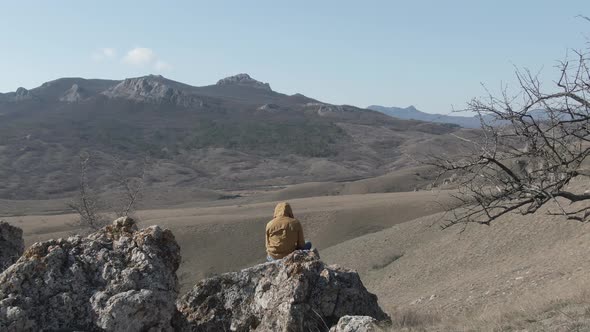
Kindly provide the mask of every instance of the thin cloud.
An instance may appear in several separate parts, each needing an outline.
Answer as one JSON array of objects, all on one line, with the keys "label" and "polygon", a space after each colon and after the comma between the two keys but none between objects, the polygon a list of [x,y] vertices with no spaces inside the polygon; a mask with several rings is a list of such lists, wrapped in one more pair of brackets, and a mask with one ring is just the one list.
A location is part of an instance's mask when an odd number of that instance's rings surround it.
[{"label": "thin cloud", "polygon": [[145,66],[150,64],[157,60],[154,52],[148,48],[140,48],[138,47],[128,51],[126,55],[122,59],[124,63],[136,66]]},{"label": "thin cloud", "polygon": [[117,53],[115,49],[113,48],[101,48],[97,50],[92,54],[92,56],[93,60],[98,61],[100,61],[112,59],[116,57]]},{"label": "thin cloud", "polygon": [[165,71],[172,69],[173,67],[171,64],[159,58],[153,50],[149,48],[140,47],[136,47],[128,51],[122,59],[122,62],[129,65],[141,67],[151,67],[158,72]]}]

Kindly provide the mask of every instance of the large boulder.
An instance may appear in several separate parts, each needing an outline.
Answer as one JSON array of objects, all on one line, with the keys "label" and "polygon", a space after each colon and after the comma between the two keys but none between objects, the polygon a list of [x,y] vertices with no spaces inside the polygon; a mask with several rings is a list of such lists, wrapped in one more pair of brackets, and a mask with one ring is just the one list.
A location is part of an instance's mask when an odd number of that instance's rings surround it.
[{"label": "large boulder", "polygon": [[0,272],[1,272],[14,263],[22,254],[24,250],[24,246],[23,233],[21,229],[17,227],[12,226],[5,222],[0,220]]},{"label": "large boulder", "polygon": [[180,250],[171,231],[154,226],[139,231],[131,218],[119,218],[111,225],[85,237],[76,236],[65,239],[53,240],[35,244],[26,251],[19,260],[0,275],[0,331],[80,330],[89,331],[103,330],[114,331],[173,331],[171,321],[175,312],[175,300],[178,294],[178,284],[176,272],[180,262]]},{"label": "large boulder", "polygon": [[389,320],[388,316],[382,311],[377,302],[377,297],[366,290],[356,272],[335,266],[328,266],[321,261],[316,252],[306,251],[296,251],[280,261],[262,264],[237,272],[223,274],[201,281],[188,293],[177,301],[178,315],[176,323],[178,329],[197,331],[326,331],[342,317],[346,315],[356,315],[371,316],[378,320]]}]

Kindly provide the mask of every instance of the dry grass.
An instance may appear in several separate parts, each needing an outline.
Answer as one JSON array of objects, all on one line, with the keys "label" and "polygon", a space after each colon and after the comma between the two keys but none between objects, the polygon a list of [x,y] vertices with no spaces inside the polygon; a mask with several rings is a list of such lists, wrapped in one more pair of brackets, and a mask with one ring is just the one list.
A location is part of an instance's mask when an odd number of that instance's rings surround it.
[{"label": "dry grass", "polygon": [[[464,231],[459,227],[442,230],[436,226],[444,219],[444,215],[434,215],[399,224],[379,232],[366,235],[337,245],[322,251],[323,260],[358,270],[368,290],[378,295],[380,306],[394,317],[394,328],[399,330],[460,331],[589,331],[590,296],[580,294],[586,289],[590,289],[590,262],[587,256],[590,245],[590,225],[546,214],[555,208],[549,205],[546,210],[531,216],[510,215],[491,226],[470,225]],[[385,264],[399,252],[405,254],[393,264]],[[430,317],[440,317],[438,322]]]},{"label": "dry grass", "polygon": [[[269,202],[231,205],[232,199],[219,206],[211,204],[207,207],[189,207],[139,211],[137,215],[142,221],[142,227],[157,224],[172,230],[182,249],[183,262],[178,272],[183,291],[187,290],[200,280],[210,275],[237,270],[265,261],[264,238],[264,226],[272,218],[275,202]],[[440,211],[440,206],[432,202],[437,199],[435,193],[425,192],[334,196],[307,198],[290,200],[296,215],[301,221],[304,227],[306,237],[322,252],[325,248],[362,235],[388,228],[395,224]],[[52,238],[67,237],[73,229],[71,223],[77,219],[75,215],[30,216],[9,217],[5,220],[23,228],[26,245]],[[380,263],[389,263],[394,259],[388,259]]]},{"label": "dry grass", "polygon": [[590,293],[584,289],[580,295],[545,302],[541,294],[522,300],[518,305],[505,307],[501,310],[484,311],[480,310],[460,316],[446,316],[438,311],[421,311],[416,308],[400,308],[392,314],[392,324],[388,327],[390,331],[418,332],[427,331],[453,332],[458,331],[468,332],[487,331],[491,332],[526,331],[561,331],[565,332],[584,331],[590,331]]},{"label": "dry grass", "polygon": [[490,331],[590,331],[590,295],[585,290],[581,295],[570,298],[556,299],[544,304],[531,300],[524,301],[520,307],[514,308],[507,308],[505,312],[495,317],[484,317],[484,319],[480,320],[481,326],[488,327]]},{"label": "dry grass", "polygon": [[393,331],[427,331],[431,327],[436,326],[440,321],[440,317],[437,313],[425,312],[420,312],[410,308],[396,310],[391,316],[392,322],[390,329]]},{"label": "dry grass", "polygon": [[[428,192],[333,196],[296,199],[291,201],[304,226],[306,236],[318,247],[325,262],[357,270],[368,290],[376,294],[383,309],[392,316],[392,331],[590,331],[590,295],[583,290],[590,289],[590,261],[587,257],[590,247],[590,225],[564,220],[545,214],[505,218],[491,227],[472,225],[461,232],[457,229],[440,230],[436,225],[441,219],[440,206],[433,201],[445,198],[444,193]],[[139,211],[143,226],[157,224],[172,229],[182,248],[183,262],[178,273],[184,291],[208,275],[234,270],[264,261],[263,228],[272,213],[274,202],[257,202],[253,199],[233,205],[215,205]],[[13,217],[6,220],[24,228],[26,243],[67,235],[74,215]]]}]

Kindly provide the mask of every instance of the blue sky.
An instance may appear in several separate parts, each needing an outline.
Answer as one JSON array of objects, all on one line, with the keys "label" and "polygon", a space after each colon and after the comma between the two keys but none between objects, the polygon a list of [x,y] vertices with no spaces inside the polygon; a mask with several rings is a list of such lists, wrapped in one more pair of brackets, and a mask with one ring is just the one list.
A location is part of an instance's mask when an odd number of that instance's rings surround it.
[{"label": "blue sky", "polygon": [[244,72],[259,80],[270,83],[274,90],[290,94],[298,92],[331,103],[364,106],[372,104],[403,106],[413,105],[426,112],[445,113],[462,108],[469,99],[484,94],[480,82],[495,90],[502,84],[514,85],[514,66],[542,70],[550,82],[557,60],[563,59],[568,48],[585,48],[590,34],[590,23],[575,16],[580,14],[590,16],[590,1],[491,1],[303,1],[4,1],[0,2],[0,29],[2,36],[0,51],[0,92],[14,91],[19,86],[33,88],[46,81],[62,77],[109,78],[118,79],[155,73],[193,85],[209,85],[223,77]]}]

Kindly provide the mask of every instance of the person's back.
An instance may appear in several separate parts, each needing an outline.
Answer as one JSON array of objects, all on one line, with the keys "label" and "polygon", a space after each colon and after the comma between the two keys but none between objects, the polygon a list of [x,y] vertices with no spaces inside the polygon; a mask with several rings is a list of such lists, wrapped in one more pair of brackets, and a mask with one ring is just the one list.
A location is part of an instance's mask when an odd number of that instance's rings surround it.
[{"label": "person's back", "polygon": [[274,217],[266,226],[266,248],[269,258],[276,259],[281,259],[294,251],[300,249],[309,249],[312,244],[306,244],[304,238],[303,230],[299,221],[295,219],[290,205],[285,202],[277,204],[274,213]]}]

